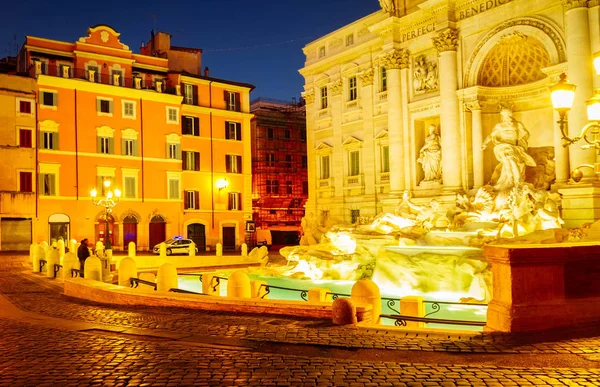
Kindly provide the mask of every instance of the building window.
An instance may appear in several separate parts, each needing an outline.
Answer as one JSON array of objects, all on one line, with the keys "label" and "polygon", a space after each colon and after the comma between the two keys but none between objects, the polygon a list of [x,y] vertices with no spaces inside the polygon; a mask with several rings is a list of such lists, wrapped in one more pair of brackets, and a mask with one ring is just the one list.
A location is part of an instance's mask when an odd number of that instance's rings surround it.
[{"label": "building window", "polygon": [[304,195],[308,195],[308,181],[303,181],[302,184],[302,194]]},{"label": "building window", "polygon": [[357,223],[360,216],[360,210],[358,209],[352,209],[350,210],[351,220],[351,224],[353,224]]},{"label": "building window", "polygon": [[226,172],[229,173],[236,173],[241,174],[242,172],[242,156],[238,155],[228,155],[230,154],[226,155]]},{"label": "building window", "polygon": [[267,152],[266,157],[267,166],[271,166],[271,167],[275,165],[275,154],[273,153],[268,153]]},{"label": "building window", "polygon": [[291,168],[292,166],[292,155],[287,154],[285,157],[286,161],[285,168]]},{"label": "building window", "polygon": [[326,53],[326,51],[325,46],[323,46],[319,48],[319,58],[321,58],[325,57]]},{"label": "building window", "polygon": [[42,106],[46,106],[55,107],[58,105],[57,100],[58,100],[58,96],[56,92],[51,92],[43,91],[42,94],[41,102]]},{"label": "building window", "polygon": [[169,179],[168,180],[168,190],[169,190],[168,194],[168,198],[171,199],[180,199],[180,195],[179,186],[180,180],[171,178]]},{"label": "building window", "polygon": [[124,185],[123,190],[124,198],[132,198],[130,199],[136,198],[136,178],[134,177],[124,177],[123,182],[124,180]]},{"label": "building window", "polygon": [[352,77],[348,79],[349,91],[349,101],[353,101],[357,99],[357,79],[356,77]]},{"label": "building window", "polygon": [[389,166],[389,146],[384,146],[383,145],[381,154],[382,153],[381,158],[382,156],[381,165],[381,172],[388,172],[390,171]]},{"label": "building window", "polygon": [[286,193],[288,194],[292,194],[293,190],[293,182],[291,181],[286,181]]},{"label": "building window", "polygon": [[302,142],[306,142],[306,130],[304,129],[303,128],[300,132],[300,138]]},{"label": "building window", "polygon": [[279,181],[277,180],[267,180],[267,183],[266,192],[272,194],[278,194],[279,192]]},{"label": "building window", "polygon": [[233,111],[241,111],[240,100],[240,93],[225,91],[225,96],[226,110]]},{"label": "building window", "polygon": [[123,149],[122,154],[128,156],[137,156],[137,141],[132,139],[125,139],[122,141],[122,145]]},{"label": "building window", "polygon": [[19,172],[19,190],[20,192],[29,193],[33,192],[32,181],[32,172]]},{"label": "building window", "polygon": [[123,117],[128,118],[135,118],[135,106],[134,102],[127,101],[123,101]]},{"label": "building window", "polygon": [[180,155],[180,145],[178,144],[171,143],[167,143],[167,150],[166,154],[168,159],[178,160],[181,158]]},{"label": "building window", "polygon": [[167,123],[173,123],[177,124],[179,122],[178,117],[178,109],[176,108],[171,107],[167,107]]},{"label": "building window", "polygon": [[199,152],[187,151],[183,151],[182,154],[182,158],[183,164],[182,169],[188,171],[199,171],[200,169],[200,154]]},{"label": "building window", "polygon": [[185,191],[184,194],[184,209],[196,209],[196,210],[200,209],[199,202],[199,192],[197,191]]},{"label": "building window", "polygon": [[58,150],[59,148],[58,135],[60,135],[56,132],[40,132],[42,145],[42,149],[54,150]]},{"label": "building window", "polygon": [[241,123],[227,121],[226,124],[226,131],[225,135],[226,139],[233,140],[241,141]]},{"label": "building window", "polygon": [[182,119],[182,134],[185,135],[199,136],[199,118],[197,117],[187,116],[183,116]]},{"label": "building window", "polygon": [[29,101],[19,101],[19,112],[25,114],[31,114],[31,102]]},{"label": "building window", "polygon": [[327,87],[325,86],[320,89],[321,99],[321,109],[326,109],[328,106],[328,102]]},{"label": "building window", "polygon": [[329,179],[330,177],[330,156],[328,155],[326,156],[321,156],[321,179]]},{"label": "building window", "polygon": [[346,36],[346,46],[349,46],[353,44],[354,42],[354,38],[353,34]]},{"label": "building window", "polygon": [[381,92],[387,91],[387,72],[385,67],[382,67],[381,70]]},{"label": "building window", "polygon": [[273,139],[274,137],[274,128],[267,128],[267,138],[269,139]]},{"label": "building window", "polygon": [[241,193],[237,192],[229,192],[228,203],[228,209],[231,210],[241,210]]},{"label": "building window", "polygon": [[19,146],[23,148],[31,148],[32,146],[32,130],[28,129],[19,129]]},{"label": "building window", "polygon": [[184,103],[187,104],[193,105],[194,103],[194,86],[190,84],[184,84]]},{"label": "building window", "polygon": [[90,71],[94,71],[94,76],[93,78],[96,83],[99,81],[100,71],[99,73],[99,68],[96,66],[92,66],[88,65],[87,68],[87,79],[90,80]]},{"label": "building window", "polygon": [[98,153],[105,154],[113,154],[113,139],[108,137],[98,137]]},{"label": "building window", "polygon": [[307,156],[302,156],[302,168],[307,168]]},{"label": "building window", "polygon": [[[123,72],[120,70],[112,70],[112,77],[111,82],[113,85],[122,86],[123,86]],[[118,74],[118,77],[115,77],[117,76]]]},{"label": "building window", "polygon": [[99,115],[107,115],[112,116],[113,110],[114,112],[113,105],[113,101],[106,99],[98,98],[97,101],[97,111]]},{"label": "building window", "polygon": [[349,154],[349,176],[356,176],[360,174],[359,156],[359,152],[358,150],[356,151],[350,151]]},{"label": "building window", "polygon": [[110,181],[111,185],[109,186],[114,187],[115,180],[114,182],[114,176],[98,176],[97,179],[97,186],[102,188],[101,189],[101,196],[105,196],[110,189],[110,187],[106,187],[104,184],[105,181]]},{"label": "building window", "polygon": [[45,173],[40,175],[40,195],[45,196],[56,196],[56,174],[51,174]]},{"label": "building window", "polygon": [[291,139],[291,130],[287,129],[284,131],[284,135],[285,139]]}]

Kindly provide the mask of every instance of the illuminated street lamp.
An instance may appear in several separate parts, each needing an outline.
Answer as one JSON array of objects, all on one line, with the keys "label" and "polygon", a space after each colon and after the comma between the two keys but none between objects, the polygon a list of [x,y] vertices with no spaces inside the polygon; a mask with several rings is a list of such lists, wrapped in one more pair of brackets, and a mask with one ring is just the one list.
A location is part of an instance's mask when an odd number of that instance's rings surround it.
[{"label": "illuminated street lamp", "polygon": [[[573,137],[569,137],[565,128],[567,125],[567,112],[572,108],[575,95],[576,85],[572,84],[567,81],[567,77],[564,73],[560,75],[560,81],[550,88],[553,106],[555,110],[559,113],[559,120],[558,122],[562,137],[565,142],[564,148],[583,139],[587,144],[581,146],[582,149],[596,148],[598,156],[600,154],[600,90],[596,90],[595,96],[587,102],[587,111],[589,123],[584,126],[579,135]],[[596,175],[600,175],[600,163],[596,162],[594,165],[588,164],[584,164],[576,167],[571,173],[571,177],[575,182],[579,182],[583,177],[583,173],[580,168],[589,168],[593,170]],[[594,64],[597,74],[600,75],[600,52],[594,56]]]},{"label": "illuminated street lamp", "polygon": [[105,211],[105,249],[107,250],[111,249],[109,230],[108,216],[112,213],[112,208],[118,204],[121,193],[119,189],[110,190],[111,183],[110,180],[105,180],[103,184],[105,188],[105,197],[103,198],[97,199],[97,190],[94,188],[90,193],[92,200],[93,204],[97,206],[104,207]]},{"label": "illuminated street lamp", "polygon": [[225,178],[220,178],[222,179],[218,179],[215,184],[219,191],[219,204],[221,201],[221,191],[226,188],[228,187],[228,180]]}]

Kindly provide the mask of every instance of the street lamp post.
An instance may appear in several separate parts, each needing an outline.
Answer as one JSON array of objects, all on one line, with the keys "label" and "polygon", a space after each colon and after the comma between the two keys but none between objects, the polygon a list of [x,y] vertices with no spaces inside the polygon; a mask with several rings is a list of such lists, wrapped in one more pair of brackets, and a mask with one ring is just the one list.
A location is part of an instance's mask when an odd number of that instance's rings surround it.
[{"label": "street lamp post", "polygon": [[107,250],[111,249],[109,230],[108,216],[112,213],[112,208],[118,204],[121,193],[119,189],[110,190],[111,183],[109,179],[104,181],[105,193],[105,197],[97,199],[98,191],[94,188],[90,193],[93,204],[97,206],[104,207],[105,211],[105,249]]},{"label": "street lamp post", "polygon": [[[596,149],[598,157],[600,154],[600,90],[596,90],[594,97],[587,101],[587,112],[589,123],[582,128],[579,135],[572,137],[568,135],[568,129],[567,113],[572,108],[575,95],[576,85],[572,84],[567,81],[567,76],[563,72],[558,83],[551,87],[551,96],[554,109],[559,113],[559,119],[558,123],[564,143],[564,147],[571,145],[583,139],[587,143],[581,146],[582,149]],[[578,165],[571,173],[571,177],[575,182],[579,182],[583,177],[582,168],[591,168],[598,177],[600,174],[600,162],[597,160],[593,165],[589,164]],[[597,74],[600,75],[600,53],[597,53],[594,58],[594,64]]]}]

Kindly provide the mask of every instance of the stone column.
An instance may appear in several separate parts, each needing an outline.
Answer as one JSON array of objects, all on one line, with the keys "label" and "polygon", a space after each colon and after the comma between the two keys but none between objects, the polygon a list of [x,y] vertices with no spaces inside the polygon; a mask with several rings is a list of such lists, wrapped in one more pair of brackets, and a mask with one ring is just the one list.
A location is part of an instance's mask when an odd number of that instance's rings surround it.
[{"label": "stone column", "polygon": [[[342,142],[344,141],[344,137],[342,127],[342,101],[343,81],[340,79],[328,85],[328,91],[331,97],[328,97],[331,106],[333,137],[334,141],[330,169],[331,173],[330,175],[334,180],[335,194],[333,195],[337,198],[342,198],[344,193],[343,188],[345,183],[344,162],[344,158]],[[346,210],[340,207],[339,212],[334,215],[343,218]]]},{"label": "stone column", "polygon": [[316,182],[319,177],[318,174],[318,166],[315,154],[314,127],[315,118],[314,116],[316,111],[315,104],[315,90],[312,87],[301,94],[306,103],[306,121],[307,143],[307,157],[308,189],[308,198],[305,207],[306,213],[315,213],[316,207],[316,200],[317,196],[316,187]]},{"label": "stone column", "polygon": [[[591,42],[591,54],[593,55],[598,52],[600,52],[600,31],[599,27],[600,23],[600,0],[591,0],[588,2],[589,12],[588,16],[589,22]],[[600,76],[594,76],[594,89],[600,89]]]},{"label": "stone column", "polygon": [[441,114],[440,119],[441,125],[440,132],[442,147],[442,177],[444,189],[449,190],[457,190],[461,188],[461,141],[459,119],[459,103],[457,93],[458,86],[457,67],[457,56],[458,32],[454,28],[449,28],[439,32],[437,36],[433,38],[433,43],[439,53],[439,74],[441,106]]},{"label": "stone column", "polygon": [[406,69],[408,66],[408,50],[400,49],[402,50],[392,50],[387,55],[382,58],[382,64],[386,69],[387,80],[388,120],[389,151],[390,157],[390,193],[400,195],[406,187],[405,184],[404,167],[406,164],[404,148],[404,140],[402,112],[403,103],[401,85],[401,69]]},{"label": "stone column", "polygon": [[569,147],[563,147],[562,135],[558,124],[559,118],[558,112],[554,111],[554,120],[555,124],[554,131],[554,141],[553,141],[555,152],[555,165],[556,183],[560,184],[565,183],[569,180],[570,175],[569,162]]},{"label": "stone column", "polygon": [[362,165],[361,172],[364,177],[363,183],[365,195],[369,195],[368,202],[363,202],[362,207],[361,215],[376,215],[374,195],[377,182],[376,172],[375,145],[374,136],[375,138],[373,119],[373,99],[374,70],[370,68],[358,76],[361,87],[361,92],[359,96],[361,103],[363,126],[363,137],[364,145],[362,153]]},{"label": "stone column", "polygon": [[482,110],[484,106],[480,101],[474,101],[466,104],[467,109],[472,113],[472,151],[473,173],[473,187],[478,188],[484,185],[483,151],[481,147],[483,140],[482,115]]},{"label": "stone column", "polygon": [[[590,42],[590,29],[587,4],[587,0],[569,0],[565,3],[566,15],[566,30],[568,69],[569,81],[577,86],[573,107],[569,114],[569,136],[576,136],[588,122],[586,101],[593,96],[593,67]],[[595,150],[582,150],[578,144],[571,147],[570,152],[570,164],[573,169],[582,164],[593,164],[595,160]],[[582,170],[586,176],[591,176],[594,172],[587,169]]]}]

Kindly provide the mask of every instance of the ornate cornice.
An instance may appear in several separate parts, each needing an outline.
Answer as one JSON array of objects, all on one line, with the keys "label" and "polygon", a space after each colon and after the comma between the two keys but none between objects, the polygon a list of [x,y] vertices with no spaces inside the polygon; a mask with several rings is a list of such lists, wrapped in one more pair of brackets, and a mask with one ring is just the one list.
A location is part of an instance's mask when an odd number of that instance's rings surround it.
[{"label": "ornate cornice", "polygon": [[600,0],[589,0],[588,3],[588,7],[590,8],[595,7],[599,5],[600,5]]},{"label": "ornate cornice", "polygon": [[588,7],[588,0],[564,0],[564,6],[566,11],[568,11],[572,9],[579,8]]},{"label": "ornate cornice", "polygon": [[342,92],[342,88],[343,84],[341,79],[330,84],[328,88],[332,96],[336,96],[341,94]]},{"label": "ornate cornice", "polygon": [[374,80],[374,72],[372,68],[370,68],[364,72],[360,75],[359,76],[362,86],[369,86],[373,84]]},{"label": "ornate cornice", "polygon": [[450,28],[440,31],[436,37],[432,38],[433,43],[435,47],[440,53],[446,51],[456,51],[458,44],[458,30],[451,28]]},{"label": "ornate cornice", "polygon": [[315,93],[314,89],[310,89],[301,93],[302,96],[308,105],[309,104],[313,103],[315,98]]},{"label": "ornate cornice", "polygon": [[400,49],[398,50],[393,50],[381,58],[381,62],[383,66],[388,70],[393,69],[403,69],[408,68],[409,64],[409,55],[408,50],[404,49]]},{"label": "ornate cornice", "polygon": [[469,111],[472,111],[483,110],[483,108],[487,105],[481,101],[477,100],[473,100],[475,101],[469,101],[464,103],[465,108]]}]

